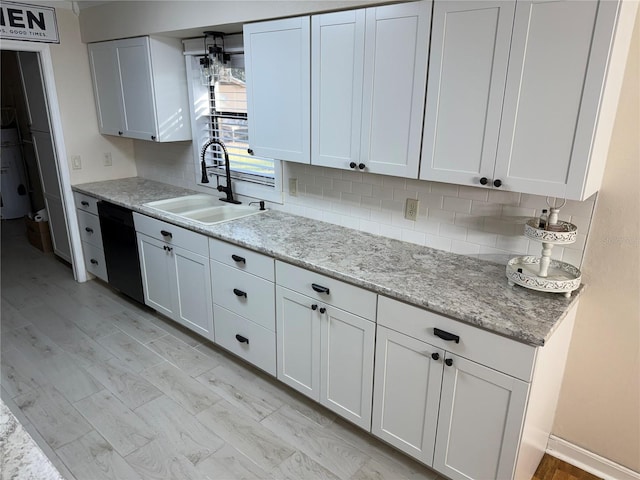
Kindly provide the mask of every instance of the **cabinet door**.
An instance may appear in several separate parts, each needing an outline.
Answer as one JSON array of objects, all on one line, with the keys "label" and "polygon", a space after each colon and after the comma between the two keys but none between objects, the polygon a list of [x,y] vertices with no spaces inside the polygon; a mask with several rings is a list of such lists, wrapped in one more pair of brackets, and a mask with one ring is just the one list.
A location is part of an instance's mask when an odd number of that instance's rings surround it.
[{"label": "cabinet door", "polygon": [[340,168],[350,168],[351,163],[360,161],[360,145],[365,29],[365,9],[319,15],[312,17],[311,43],[312,47],[311,62],[312,81],[311,104],[312,147],[311,154],[311,164]]},{"label": "cabinet door", "polygon": [[321,306],[327,310],[321,317],[320,403],[369,432],[371,424],[371,406],[373,379],[373,368],[375,333],[375,323],[331,306]]},{"label": "cabinet door", "polygon": [[512,478],[519,444],[527,399],[529,384],[514,378],[460,357],[447,353],[447,359],[452,361],[451,366],[445,366],[444,370],[433,467],[439,472],[454,480]]},{"label": "cabinet door", "polygon": [[413,178],[417,178],[421,143],[427,68],[429,33],[431,18],[431,2],[422,1],[366,9],[366,33],[364,73],[361,153],[361,161],[369,172]]},{"label": "cabinet door", "polygon": [[538,0],[517,2],[495,174],[507,189],[541,195],[580,198],[590,157],[592,140],[609,49],[600,47],[610,45],[611,30],[608,31],[609,41],[603,33],[603,25],[610,22],[600,22],[615,13],[618,2],[577,2],[569,0],[551,2]]},{"label": "cabinet door", "polygon": [[174,305],[178,303],[176,299],[177,292],[175,268],[169,251],[165,243],[139,233],[137,234],[139,255],[145,300],[145,304],[170,318],[175,319]]},{"label": "cabinet door", "polygon": [[[288,385],[318,402],[320,395],[320,318],[316,302],[310,298],[279,286],[276,288],[277,350],[277,378]],[[312,305],[316,305],[316,309],[312,310]]]},{"label": "cabinet door", "polygon": [[17,52],[18,63],[26,104],[29,128],[34,131],[50,132],[48,105],[46,93],[44,87],[44,80],[42,76],[39,54],[35,52]]},{"label": "cabinet door", "polygon": [[124,130],[127,137],[146,140],[155,140],[158,134],[157,132],[154,89],[152,79],[151,61],[148,36],[116,41],[116,51],[121,83],[124,124]]},{"label": "cabinet door", "polygon": [[213,309],[211,281],[209,259],[179,247],[173,247],[172,254],[173,265],[175,270],[174,274],[177,280],[177,303],[174,308],[175,320],[199,334],[213,340]]},{"label": "cabinet door", "polygon": [[250,145],[256,155],[283,160],[302,163],[310,163],[310,20],[308,16],[288,19],[250,24],[244,26],[244,42]]},{"label": "cabinet door", "polygon": [[402,451],[430,466],[432,466],[443,366],[444,351],[428,344],[378,325],[375,358],[375,388],[374,392],[372,433]]},{"label": "cabinet door", "polygon": [[513,1],[436,1],[434,6],[423,142],[420,179],[480,186],[480,178],[492,179],[494,169],[515,4]]},{"label": "cabinet door", "polygon": [[95,101],[98,119],[99,133],[110,135],[124,135],[124,120],[122,114],[122,94],[117,56],[114,42],[102,42],[88,45],[89,60],[94,90]]}]

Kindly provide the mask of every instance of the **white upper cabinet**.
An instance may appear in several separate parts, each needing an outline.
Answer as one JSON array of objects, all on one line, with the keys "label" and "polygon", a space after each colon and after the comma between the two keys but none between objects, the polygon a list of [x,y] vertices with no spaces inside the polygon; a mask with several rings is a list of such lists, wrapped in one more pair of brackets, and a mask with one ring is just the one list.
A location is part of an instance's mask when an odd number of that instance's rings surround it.
[{"label": "white upper cabinet", "polygon": [[105,134],[152,141],[182,141],[191,139],[191,134],[185,68],[180,41],[176,39],[151,37],[134,38],[89,44],[89,56],[100,132]]},{"label": "white upper cabinet", "polygon": [[565,0],[556,2],[524,1],[517,3],[495,173],[495,177],[501,179],[505,188],[516,191],[577,199],[587,198],[596,190],[586,191],[584,186],[594,162],[604,162],[605,158],[591,158],[593,140],[596,130],[611,44],[618,8],[618,2],[604,1],[579,2]]},{"label": "white upper cabinet", "polygon": [[338,168],[348,168],[417,179],[426,78],[431,3],[424,1],[413,3],[318,15],[312,18],[312,164]]},{"label": "white upper cabinet", "polygon": [[368,172],[412,178],[418,177],[427,69],[427,58],[432,2],[420,1],[410,3],[371,8],[366,10],[366,33],[363,96],[361,148],[361,162]]},{"label": "white upper cabinet", "polygon": [[350,168],[351,163],[360,163],[360,147],[365,29],[365,10],[353,10],[312,16],[312,93],[311,98],[312,126],[311,163],[315,165],[342,168]]},{"label": "white upper cabinet", "polygon": [[428,80],[420,179],[478,186],[481,177],[489,179],[493,177],[502,104],[508,61],[515,2],[500,1],[437,1],[434,5],[430,60],[430,72]]},{"label": "white upper cabinet", "polygon": [[[611,67],[612,44],[624,51],[629,39],[614,43],[615,26],[620,22],[620,3],[613,1],[576,2],[572,0],[499,2],[483,1],[477,2],[435,2],[420,179],[489,187],[534,194],[582,200],[593,194],[599,187],[606,157],[611,128],[620,88],[618,80],[611,82],[607,72],[619,75],[617,66]],[[608,115],[602,116],[603,105]]]},{"label": "white upper cabinet", "polygon": [[283,160],[302,163],[310,163],[310,21],[309,16],[289,19],[248,24],[244,26],[245,67],[246,73],[250,147],[256,155]]}]

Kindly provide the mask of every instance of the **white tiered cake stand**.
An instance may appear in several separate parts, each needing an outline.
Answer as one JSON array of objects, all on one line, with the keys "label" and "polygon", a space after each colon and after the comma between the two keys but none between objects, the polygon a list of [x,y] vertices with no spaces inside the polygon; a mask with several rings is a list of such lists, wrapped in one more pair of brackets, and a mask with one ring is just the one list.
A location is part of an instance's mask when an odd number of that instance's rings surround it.
[{"label": "white tiered cake stand", "polygon": [[542,242],[542,256],[521,256],[511,259],[506,266],[506,275],[510,286],[519,285],[526,288],[546,292],[563,293],[565,297],[570,297],[571,293],[579,287],[581,279],[581,273],[579,269],[568,263],[551,259],[552,248],[556,245],[567,245],[575,242],[577,234],[577,227],[571,223],[557,220],[559,208],[551,207],[547,226],[541,229],[538,225],[538,219],[531,219],[526,222],[524,235],[531,240]]}]

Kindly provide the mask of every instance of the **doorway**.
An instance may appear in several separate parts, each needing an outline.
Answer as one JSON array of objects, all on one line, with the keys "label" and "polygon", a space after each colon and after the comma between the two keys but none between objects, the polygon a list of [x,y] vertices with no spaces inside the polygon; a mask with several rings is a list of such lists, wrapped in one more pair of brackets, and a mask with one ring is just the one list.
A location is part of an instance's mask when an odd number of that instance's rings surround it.
[{"label": "doorway", "polygon": [[[71,263],[75,279],[80,282],[87,280],[80,240],[66,157],[66,153],[49,48],[47,44],[12,41],[2,41],[2,55],[15,51],[19,71],[17,76],[20,80],[25,94],[25,105],[28,127],[23,137],[27,142],[25,151],[33,150],[37,166],[37,176],[31,183],[32,210],[44,203],[48,216],[55,255]],[[3,69],[3,81],[7,78]],[[33,170],[29,176],[35,177]]]}]

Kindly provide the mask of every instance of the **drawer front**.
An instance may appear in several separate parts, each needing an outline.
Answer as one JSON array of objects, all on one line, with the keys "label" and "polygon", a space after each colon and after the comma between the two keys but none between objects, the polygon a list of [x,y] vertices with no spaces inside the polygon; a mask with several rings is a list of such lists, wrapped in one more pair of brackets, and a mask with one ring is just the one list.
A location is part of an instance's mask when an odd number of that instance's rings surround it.
[{"label": "drawer front", "polygon": [[98,215],[97,202],[99,201],[97,198],[83,194],[78,192],[74,192],[75,203],[77,209],[86,211],[93,214]]},{"label": "drawer front", "polygon": [[134,212],[133,214],[136,231],[165,242],[170,245],[174,245],[206,257],[208,256],[208,238],[205,236],[178,226]]},{"label": "drawer front", "polygon": [[209,254],[210,258],[222,263],[273,282],[275,280],[274,259],[270,257],[230,243],[209,238]]},{"label": "drawer front", "polygon": [[276,376],[276,342],[275,333],[264,328],[218,305],[214,305],[214,326],[216,343],[250,363],[272,375]]},{"label": "drawer front", "polygon": [[[536,348],[452,319],[440,315],[432,312],[385,297],[378,296],[378,324],[450,352],[528,382],[532,379],[533,367],[535,359]],[[436,336],[434,329],[440,329],[445,337],[447,333],[459,337],[458,342],[452,339],[448,341]]]},{"label": "drawer front", "polygon": [[[373,321],[376,319],[376,294],[372,292],[326,276],[282,262],[276,261],[276,283],[292,290],[308,296],[323,303],[329,304]],[[328,289],[328,293],[322,293],[317,290]]]},{"label": "drawer front", "polygon": [[108,282],[108,278],[105,259],[103,250],[87,242],[82,242],[83,253],[85,261],[86,270],[106,282]]},{"label": "drawer front", "polygon": [[214,303],[219,305],[254,322],[271,331],[275,331],[275,288],[273,283],[256,276],[238,270],[234,268],[212,260],[211,263],[213,298]]},{"label": "drawer front", "polygon": [[90,243],[100,249],[103,248],[99,217],[97,216],[82,210],[78,210],[77,213],[80,232],[81,240],[84,242]]}]

